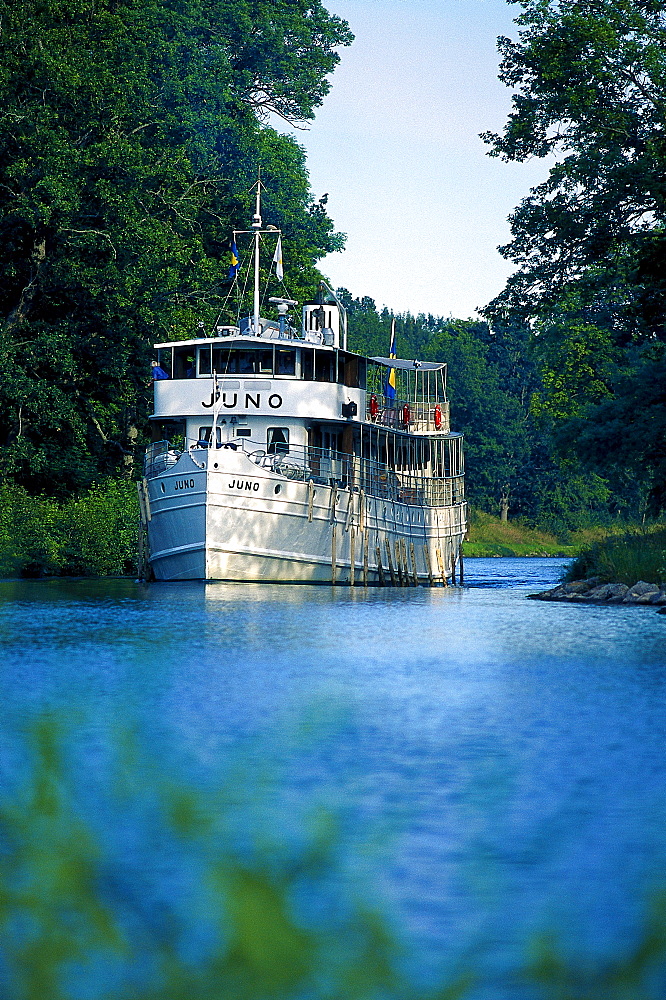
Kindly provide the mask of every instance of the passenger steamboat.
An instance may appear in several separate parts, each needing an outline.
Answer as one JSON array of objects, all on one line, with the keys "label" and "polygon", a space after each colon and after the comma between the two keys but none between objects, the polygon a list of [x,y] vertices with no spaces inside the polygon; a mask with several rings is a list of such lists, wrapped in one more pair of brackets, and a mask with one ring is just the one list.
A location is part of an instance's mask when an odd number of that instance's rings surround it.
[{"label": "passenger steamboat", "polygon": [[277,317],[269,320],[260,315],[259,262],[261,248],[275,239],[274,263],[281,279],[281,232],[262,225],[259,181],[252,229],[245,231],[253,242],[254,291],[253,314],[188,340],[156,344],[152,441],[145,455],[144,477],[139,489],[149,565],[156,580],[256,581],[399,586],[449,584],[462,570],[461,545],[466,529],[462,435],[450,430],[445,365],[396,358],[393,335],[388,357],[365,357],[348,349],[346,312],[334,291],[322,282],[318,301],[302,304],[298,330],[292,319],[298,304],[290,298],[270,298]]}]

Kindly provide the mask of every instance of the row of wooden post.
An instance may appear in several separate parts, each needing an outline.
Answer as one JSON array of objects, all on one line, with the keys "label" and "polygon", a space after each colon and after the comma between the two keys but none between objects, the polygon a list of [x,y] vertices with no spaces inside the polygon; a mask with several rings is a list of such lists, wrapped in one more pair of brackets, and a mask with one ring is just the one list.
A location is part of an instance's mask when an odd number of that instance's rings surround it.
[{"label": "row of wooden post", "polygon": [[[413,540],[409,542],[410,568],[406,541],[402,538],[395,539],[395,567],[393,560],[390,540],[385,538],[385,548],[390,585],[387,579],[382,560],[381,546],[377,543],[375,550],[379,586],[419,586],[415,547]],[[331,546],[332,585],[336,585],[338,581],[336,505],[337,501],[337,487],[334,485],[331,498],[331,523],[332,527]],[[351,520],[351,507],[353,494],[350,495],[345,527],[350,533],[350,566],[349,585],[353,588],[356,584],[356,529]],[[369,564],[369,531],[363,529],[364,514],[363,507],[364,498],[361,493],[359,510],[360,530],[363,536],[363,558],[361,567],[363,586],[368,586]],[[438,544],[435,551],[440,571],[441,582],[444,587],[449,586],[444,561]],[[423,548],[430,586],[434,587],[437,582],[433,573],[428,545],[424,543]],[[451,556],[450,572],[451,584],[456,586],[456,558],[453,552]],[[464,568],[462,551],[460,550],[458,564],[460,585],[464,583]],[[311,517],[311,500],[310,502],[309,520]]]}]

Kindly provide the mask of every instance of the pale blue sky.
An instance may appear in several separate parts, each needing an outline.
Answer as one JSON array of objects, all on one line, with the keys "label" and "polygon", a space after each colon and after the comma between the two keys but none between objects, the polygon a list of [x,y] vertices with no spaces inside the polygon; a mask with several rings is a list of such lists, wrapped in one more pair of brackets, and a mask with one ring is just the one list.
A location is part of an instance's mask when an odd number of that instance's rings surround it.
[{"label": "pale blue sky", "polygon": [[339,230],[347,233],[346,251],[325,258],[320,266],[336,286],[346,286],[355,296],[368,295],[397,311],[427,312],[466,318],[500,291],[511,268],[495,248],[509,239],[508,214],[535,183],[544,178],[548,167],[540,160],[520,166],[489,158],[478,134],[485,130],[501,130],[510,107],[510,93],[497,79],[496,37],[501,34],[516,35],[512,21],[521,8],[495,0],[328,0],[326,8],[348,20],[357,40],[341,53],[341,62],[332,78],[332,90],[309,130],[296,135],[306,149],[314,196],[329,192],[328,209]]}]

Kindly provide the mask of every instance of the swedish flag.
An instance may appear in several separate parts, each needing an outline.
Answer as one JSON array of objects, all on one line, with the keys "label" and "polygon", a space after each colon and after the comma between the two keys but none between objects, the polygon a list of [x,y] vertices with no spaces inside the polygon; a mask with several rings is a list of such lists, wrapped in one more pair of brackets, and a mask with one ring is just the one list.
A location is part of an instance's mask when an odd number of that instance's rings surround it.
[{"label": "swedish flag", "polygon": [[229,281],[233,280],[236,276],[239,268],[240,262],[239,260],[237,246],[234,239],[231,248],[231,260],[228,278]]},{"label": "swedish flag", "polygon": [[[390,368],[388,375],[385,390],[387,400],[394,400],[396,396],[396,372],[394,368]],[[395,319],[393,319],[392,324],[389,354],[389,358],[397,358],[396,345]]]}]

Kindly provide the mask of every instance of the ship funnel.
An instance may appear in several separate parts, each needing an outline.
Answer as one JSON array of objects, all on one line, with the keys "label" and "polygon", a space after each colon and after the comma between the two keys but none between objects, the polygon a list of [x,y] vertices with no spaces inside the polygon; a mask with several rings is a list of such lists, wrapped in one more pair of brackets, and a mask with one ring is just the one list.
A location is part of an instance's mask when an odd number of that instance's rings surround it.
[{"label": "ship funnel", "polygon": [[336,303],[324,302],[326,303],[306,303],[303,307],[303,333],[306,341],[313,343],[318,343],[334,347],[340,347],[340,310]]}]

